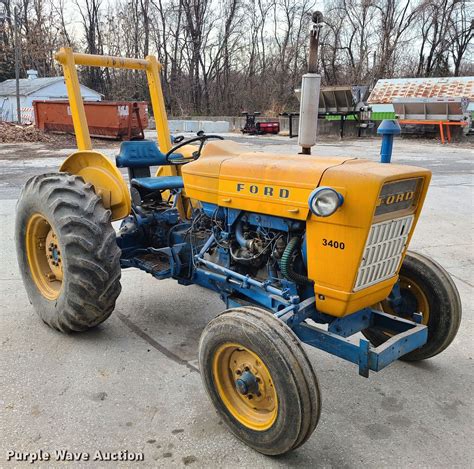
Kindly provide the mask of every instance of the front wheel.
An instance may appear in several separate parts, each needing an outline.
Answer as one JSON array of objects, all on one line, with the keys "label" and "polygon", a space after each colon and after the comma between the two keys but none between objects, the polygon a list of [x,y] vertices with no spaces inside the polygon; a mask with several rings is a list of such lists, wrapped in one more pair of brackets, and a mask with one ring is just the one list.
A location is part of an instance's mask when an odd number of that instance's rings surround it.
[{"label": "front wheel", "polygon": [[298,339],[287,325],[265,310],[252,307],[241,307],[226,311],[210,322],[202,333],[199,349],[199,364],[204,385],[213,404],[231,431],[247,445],[264,454],[271,455],[283,454],[303,444],[313,432],[319,420],[321,400],[318,383],[312,367]]},{"label": "front wheel", "polygon": [[[447,348],[455,338],[461,321],[462,309],[458,291],[450,275],[437,263],[428,257],[418,253],[408,252],[403,262],[399,276],[399,284],[402,301],[398,312],[394,311],[387,299],[379,305],[384,312],[412,320],[414,313],[421,313],[422,323],[428,327],[428,339],[426,344],[402,357],[401,360],[412,361],[418,361],[433,357]],[[390,338],[390,334],[384,330],[370,328],[362,332],[374,346],[378,346]]]},{"label": "front wheel", "polygon": [[33,177],[26,184],[21,194],[17,205],[16,228],[16,240],[18,263],[29,299],[42,320],[50,326],[63,332],[83,331],[93,327],[104,321],[112,312],[121,289],[120,250],[116,242],[116,235],[111,223],[111,212],[106,209],[90,184],[86,184],[80,177],[63,173],[53,173]]}]

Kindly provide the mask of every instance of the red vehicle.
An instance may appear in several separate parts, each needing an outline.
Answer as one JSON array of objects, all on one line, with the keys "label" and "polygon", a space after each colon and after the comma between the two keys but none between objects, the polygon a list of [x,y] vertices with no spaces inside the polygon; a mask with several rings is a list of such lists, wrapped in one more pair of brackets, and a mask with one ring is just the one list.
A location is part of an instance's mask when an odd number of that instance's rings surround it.
[{"label": "red vehicle", "polygon": [[245,134],[255,135],[270,134],[278,134],[280,130],[280,125],[278,121],[262,122],[256,122],[256,117],[260,115],[260,112],[248,113],[250,112],[242,112],[242,115],[246,115],[246,122],[244,128],[240,130]]}]

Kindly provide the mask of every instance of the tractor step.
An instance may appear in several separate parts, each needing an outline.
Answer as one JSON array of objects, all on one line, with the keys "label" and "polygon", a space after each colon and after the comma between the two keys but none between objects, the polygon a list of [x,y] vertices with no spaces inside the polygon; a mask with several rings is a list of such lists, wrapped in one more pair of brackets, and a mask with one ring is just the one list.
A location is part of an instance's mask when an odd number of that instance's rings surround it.
[{"label": "tractor step", "polygon": [[137,263],[139,268],[155,276],[168,276],[171,270],[171,265],[169,256],[164,253],[144,253],[146,254],[141,254],[135,257]]},{"label": "tractor step", "polygon": [[[171,277],[174,266],[174,261],[171,253],[155,250],[155,252],[148,252],[137,254],[133,256],[121,259],[121,264],[122,268],[134,267],[149,273],[157,278],[162,279]],[[164,248],[164,250],[169,250],[169,248]]]}]

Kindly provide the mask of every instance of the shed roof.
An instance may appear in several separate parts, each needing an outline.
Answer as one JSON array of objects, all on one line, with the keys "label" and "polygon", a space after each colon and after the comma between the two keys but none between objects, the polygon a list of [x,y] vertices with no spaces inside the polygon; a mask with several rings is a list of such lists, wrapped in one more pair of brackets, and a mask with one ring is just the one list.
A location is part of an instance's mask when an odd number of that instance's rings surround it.
[{"label": "shed roof", "polygon": [[464,97],[474,102],[474,77],[442,77],[438,78],[414,78],[384,79],[378,80],[367,101],[372,104],[388,104],[392,103],[394,98],[437,98]]},{"label": "shed roof", "polygon": [[[31,79],[20,79],[19,81],[20,95],[25,96],[32,94],[41,89],[56,83],[59,82],[64,82],[64,77],[60,76],[58,77],[46,77]],[[16,79],[10,79],[4,81],[0,83],[0,96],[11,96],[16,94]],[[81,86],[99,95],[99,93],[81,84]]]}]

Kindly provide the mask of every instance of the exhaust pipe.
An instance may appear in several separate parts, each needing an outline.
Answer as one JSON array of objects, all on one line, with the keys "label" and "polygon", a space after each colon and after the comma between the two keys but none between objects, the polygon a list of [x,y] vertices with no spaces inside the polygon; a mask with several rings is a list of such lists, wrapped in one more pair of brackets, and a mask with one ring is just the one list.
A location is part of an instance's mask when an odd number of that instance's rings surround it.
[{"label": "exhaust pipe", "polygon": [[321,76],[317,73],[318,52],[320,31],[322,27],[323,16],[321,12],[315,11],[312,15],[312,24],[310,32],[310,37],[308,67],[308,72],[302,78],[300,104],[298,144],[302,149],[301,154],[311,155],[311,147],[315,145],[316,141],[318,120],[319,98],[321,81]]}]

